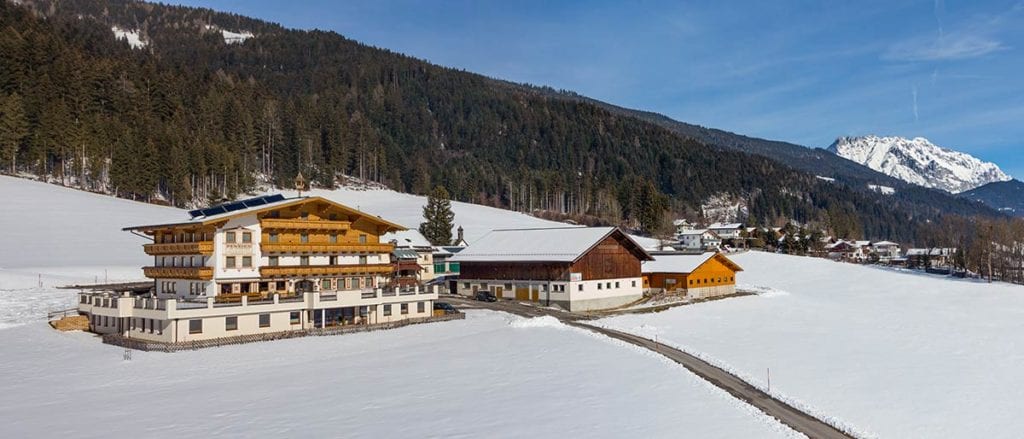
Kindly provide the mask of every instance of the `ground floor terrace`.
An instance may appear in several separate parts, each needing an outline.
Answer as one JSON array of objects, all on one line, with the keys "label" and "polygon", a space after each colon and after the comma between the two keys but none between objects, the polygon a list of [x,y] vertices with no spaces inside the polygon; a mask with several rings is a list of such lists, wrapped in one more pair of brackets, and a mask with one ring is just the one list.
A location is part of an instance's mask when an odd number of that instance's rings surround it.
[{"label": "ground floor terrace", "polygon": [[288,295],[275,294],[254,299],[242,294],[237,301],[224,301],[214,297],[192,300],[188,299],[140,297],[99,292],[81,294],[78,307],[79,313],[89,318],[91,331],[100,334],[114,334],[127,338],[164,343],[180,343],[234,337],[352,326],[380,325],[411,319],[421,319],[433,316],[433,304],[437,298],[437,288],[423,289],[416,287],[404,289],[379,289],[355,291],[308,292]]}]

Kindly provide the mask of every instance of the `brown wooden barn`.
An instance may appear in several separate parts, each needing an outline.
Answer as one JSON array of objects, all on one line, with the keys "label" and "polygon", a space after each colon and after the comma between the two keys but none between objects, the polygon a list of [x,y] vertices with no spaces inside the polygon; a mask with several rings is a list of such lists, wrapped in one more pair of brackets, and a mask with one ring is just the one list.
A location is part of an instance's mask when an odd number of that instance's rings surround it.
[{"label": "brown wooden barn", "polygon": [[641,262],[653,260],[647,252],[620,229],[613,227],[558,227],[552,228],[494,230],[475,242],[450,260],[461,263],[461,271],[457,289],[460,294],[472,295],[481,290],[489,291],[501,298],[533,301],[556,305],[574,311],[612,308],[634,302],[642,297]]}]

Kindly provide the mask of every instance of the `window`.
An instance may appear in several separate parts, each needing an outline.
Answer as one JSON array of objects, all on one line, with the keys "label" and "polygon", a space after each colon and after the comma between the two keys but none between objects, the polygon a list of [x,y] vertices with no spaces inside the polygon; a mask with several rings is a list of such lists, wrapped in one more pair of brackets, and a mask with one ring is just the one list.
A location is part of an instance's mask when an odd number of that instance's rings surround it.
[{"label": "window", "polygon": [[304,211],[302,212],[301,213],[301,218],[305,220],[306,218],[307,220],[309,216],[309,212],[305,211]]},{"label": "window", "polygon": [[694,280],[690,279],[689,281],[689,285],[693,285],[694,284]]},{"label": "window", "polygon": [[383,315],[386,316],[391,316],[392,310],[391,311],[391,306],[390,304],[386,304],[384,305],[383,306]]},{"label": "window", "polygon": [[334,221],[337,219],[337,215],[334,213],[330,213],[328,218],[329,218],[330,221]]},{"label": "window", "polygon": [[329,261],[328,259],[329,265],[337,265],[337,256],[329,256]]},{"label": "window", "polygon": [[265,328],[270,326],[270,314],[260,314],[259,317],[259,327],[261,328]]},{"label": "window", "polygon": [[602,283],[598,282],[600,283],[597,283],[597,289],[600,290],[602,289]]},{"label": "window", "polygon": [[226,237],[225,239],[227,243],[235,243],[236,241],[236,233],[234,232],[226,232]]},{"label": "window", "polygon": [[606,285],[606,289],[611,289],[611,282],[607,282]]},{"label": "window", "polygon": [[366,244],[367,242],[367,235],[363,234],[361,234],[360,236],[359,234],[358,242],[361,244]]},{"label": "window", "polygon": [[237,330],[238,328],[237,316],[231,316],[225,318],[225,330],[230,331]]},{"label": "window", "polygon": [[578,291],[583,291],[584,287],[583,284],[579,284],[578,287]]},{"label": "window", "polygon": [[190,282],[189,285],[189,293],[190,295],[194,295],[195,294],[196,284]]},{"label": "window", "polygon": [[189,321],[189,334],[202,334],[202,323],[203,323],[201,319],[194,319]]},{"label": "window", "polygon": [[278,233],[269,233],[268,238],[270,243],[278,243],[279,241],[279,237]]},{"label": "window", "polygon": [[242,242],[245,243],[251,243],[252,241],[252,236],[251,232],[243,232],[242,235]]},{"label": "window", "polygon": [[620,288],[620,285],[618,281],[616,281],[615,284],[615,288]]},{"label": "window", "polygon": [[303,266],[308,266],[309,264],[309,256],[300,256],[300,265]]},{"label": "window", "polygon": [[400,313],[403,315],[408,314],[408,304],[406,303],[404,303],[400,305]]},{"label": "window", "polygon": [[321,284],[321,290],[331,290],[331,280],[329,279],[322,279]]},{"label": "window", "polygon": [[300,324],[300,312],[298,311],[294,311],[290,312],[290,324]]},{"label": "window", "polygon": [[275,290],[280,291],[285,291],[286,289],[286,285],[284,281],[280,281],[276,282]]},{"label": "window", "polygon": [[271,218],[279,218],[280,216],[280,212],[276,210],[272,211],[271,211],[268,216]]},{"label": "window", "polygon": [[329,243],[331,243],[333,244],[338,242],[338,235],[336,234],[331,234],[329,237]]},{"label": "window", "polygon": [[631,280],[631,285],[632,287],[636,287],[636,282],[634,279],[632,282]]},{"label": "window", "polygon": [[268,259],[268,265],[271,266],[278,266],[279,264],[279,257],[277,256],[270,256]]},{"label": "window", "polygon": [[359,256],[359,264],[362,265],[366,265],[367,263],[367,256],[363,255],[361,256]]},{"label": "window", "polygon": [[309,241],[309,237],[307,233],[304,233],[300,234],[300,242],[303,243],[308,243]]},{"label": "window", "polygon": [[470,283],[466,282],[462,284],[464,289],[469,289],[470,287]]},{"label": "window", "polygon": [[243,256],[242,259],[242,267],[243,267],[247,268],[252,267],[252,257],[250,256]]},{"label": "window", "polygon": [[507,290],[512,290],[512,284],[508,283],[504,285],[504,289]]},{"label": "window", "polygon": [[417,305],[417,313],[424,313],[425,311],[425,302],[418,302]]},{"label": "window", "polygon": [[236,268],[236,257],[234,256],[227,256],[225,259],[225,268]]}]

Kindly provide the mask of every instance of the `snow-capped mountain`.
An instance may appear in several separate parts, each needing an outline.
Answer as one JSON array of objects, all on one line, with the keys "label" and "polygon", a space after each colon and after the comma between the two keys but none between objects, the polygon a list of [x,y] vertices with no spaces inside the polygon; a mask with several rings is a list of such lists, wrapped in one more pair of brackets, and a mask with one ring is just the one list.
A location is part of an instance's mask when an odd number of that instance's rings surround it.
[{"label": "snow-capped mountain", "polygon": [[883,137],[870,135],[858,137],[839,137],[827,150],[840,156],[896,178],[925,187],[940,189],[953,193],[960,193],[992,182],[1012,180],[996,164],[980,160],[968,154],[940,147],[921,137],[910,139],[895,136]]}]

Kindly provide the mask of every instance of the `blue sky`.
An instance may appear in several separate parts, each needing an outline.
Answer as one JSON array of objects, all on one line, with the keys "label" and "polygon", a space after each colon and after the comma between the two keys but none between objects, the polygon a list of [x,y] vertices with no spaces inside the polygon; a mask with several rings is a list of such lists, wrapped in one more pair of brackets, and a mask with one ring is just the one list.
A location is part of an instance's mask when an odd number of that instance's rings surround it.
[{"label": "blue sky", "polygon": [[871,134],[927,137],[938,145],[965,151],[997,163],[1012,176],[1024,176],[1024,0],[1002,1],[766,1],[681,2],[525,1],[312,0],[293,2],[261,0],[177,0],[183,4],[239,13],[302,29],[329,29],[361,42],[494,77],[570,90],[623,106],[659,112],[679,120],[765,138],[789,141],[807,146],[827,147],[837,136]]}]

